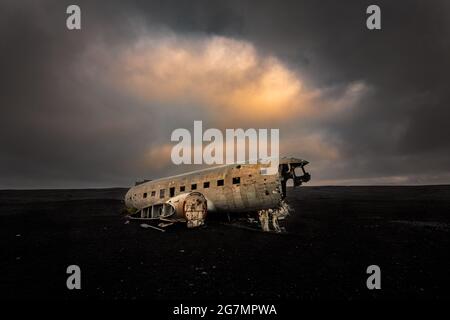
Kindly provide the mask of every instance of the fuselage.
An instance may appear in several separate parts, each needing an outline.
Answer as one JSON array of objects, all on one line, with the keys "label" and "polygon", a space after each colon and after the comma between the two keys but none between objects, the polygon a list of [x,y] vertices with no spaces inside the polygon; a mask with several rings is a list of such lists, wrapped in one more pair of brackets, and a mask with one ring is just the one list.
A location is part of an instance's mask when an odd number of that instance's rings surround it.
[{"label": "fuselage", "polygon": [[126,195],[125,201],[127,206],[139,210],[157,204],[165,203],[170,199],[179,195],[195,191],[204,195],[208,204],[208,211],[221,211],[234,212],[253,211],[278,206],[282,198],[281,175],[277,173],[271,175],[261,174],[262,164],[230,164],[206,169],[146,182],[131,188]]},{"label": "fuselage", "polygon": [[[246,212],[262,210],[277,207],[286,194],[286,183],[287,179],[293,179],[295,187],[310,180],[309,174],[305,172],[304,167],[309,161],[293,158],[282,158],[277,171],[267,174],[267,165],[259,163],[253,164],[248,163],[242,164],[229,164],[186,173],[143,183],[131,188],[125,196],[125,202],[128,207],[140,210],[157,205],[170,203],[172,200],[180,198],[184,194],[195,192],[202,194],[207,201],[207,211]],[[303,175],[299,175],[295,173],[296,168],[301,168]]]}]

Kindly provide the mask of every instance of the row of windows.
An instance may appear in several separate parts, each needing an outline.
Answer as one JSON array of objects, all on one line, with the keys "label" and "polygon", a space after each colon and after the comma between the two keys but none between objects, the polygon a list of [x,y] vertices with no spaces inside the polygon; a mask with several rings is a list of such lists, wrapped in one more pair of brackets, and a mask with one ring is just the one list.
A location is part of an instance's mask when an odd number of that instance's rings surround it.
[{"label": "row of windows", "polygon": [[[240,184],[240,177],[233,177],[232,179],[232,183],[235,184]],[[169,190],[170,196],[172,198],[175,194],[175,187],[171,187]],[[165,189],[161,189],[159,194],[159,198],[164,198],[165,196]],[[206,189],[210,187],[210,183],[210,181],[203,182],[203,188]],[[220,179],[218,180],[217,181],[217,186],[224,186],[224,179]],[[197,183],[191,184],[191,190],[197,190],[197,184],[195,184]],[[186,189],[185,186],[180,186],[180,192],[185,192]],[[156,191],[152,191],[151,193],[151,197],[155,197],[156,195]],[[148,193],[143,193],[143,198],[147,198]]]}]

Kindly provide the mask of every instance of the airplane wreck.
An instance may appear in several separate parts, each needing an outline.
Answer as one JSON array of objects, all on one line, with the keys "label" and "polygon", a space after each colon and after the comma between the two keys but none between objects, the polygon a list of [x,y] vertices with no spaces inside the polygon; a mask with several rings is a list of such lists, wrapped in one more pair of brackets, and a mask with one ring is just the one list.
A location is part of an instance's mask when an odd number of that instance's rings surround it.
[{"label": "airplane wreck", "polygon": [[266,165],[262,163],[251,164],[247,163],[237,164],[228,164],[145,182],[130,188],[125,197],[125,204],[132,214],[128,215],[131,219],[160,221],[159,227],[164,227],[177,222],[186,223],[188,228],[203,226],[208,213],[247,215],[253,215],[260,225],[263,231],[270,231],[281,232],[278,221],[286,217],[290,209],[285,200],[288,180],[292,179],[295,188],[310,180],[310,175],[304,168],[308,163],[308,161],[296,158],[280,158],[278,172],[274,174],[262,174]]}]

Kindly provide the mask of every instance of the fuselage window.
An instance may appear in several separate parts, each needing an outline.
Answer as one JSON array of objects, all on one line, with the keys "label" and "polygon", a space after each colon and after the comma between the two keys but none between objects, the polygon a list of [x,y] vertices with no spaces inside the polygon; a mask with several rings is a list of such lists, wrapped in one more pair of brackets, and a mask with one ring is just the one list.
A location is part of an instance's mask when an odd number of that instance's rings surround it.
[{"label": "fuselage window", "polygon": [[147,193],[143,193],[143,198],[147,198]]},{"label": "fuselage window", "polygon": [[203,184],[203,188],[209,188],[210,186],[210,182],[204,182]]},{"label": "fuselage window", "polygon": [[224,180],[222,179],[218,180],[217,181],[217,186],[224,186]]},{"label": "fuselage window", "polygon": [[197,184],[192,184],[191,186],[191,190],[196,190],[197,188]]},{"label": "fuselage window", "polygon": [[152,191],[151,194],[152,198],[153,197],[156,195],[156,191]]},{"label": "fuselage window", "polygon": [[184,192],[185,190],[185,186],[180,186],[180,192]]},{"label": "fuselage window", "polygon": [[233,177],[232,182],[234,184],[240,184],[240,177]]},{"label": "fuselage window", "polygon": [[160,198],[164,198],[165,196],[165,189],[161,189],[160,192]]},{"label": "fuselage window", "polygon": [[172,187],[169,189],[170,197],[173,197],[175,194],[175,187]]}]

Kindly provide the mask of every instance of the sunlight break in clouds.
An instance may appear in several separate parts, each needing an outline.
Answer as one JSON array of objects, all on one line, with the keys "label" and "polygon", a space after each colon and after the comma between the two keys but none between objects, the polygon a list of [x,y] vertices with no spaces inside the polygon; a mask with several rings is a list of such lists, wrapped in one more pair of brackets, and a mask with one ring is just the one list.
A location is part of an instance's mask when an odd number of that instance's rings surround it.
[{"label": "sunlight break in clouds", "polygon": [[[92,48],[89,57],[95,66],[105,66],[107,72],[91,72],[94,78],[103,73],[102,80],[135,99],[142,100],[156,114],[173,110],[172,118],[175,123],[183,123],[185,116],[192,120],[191,112],[197,110],[196,114],[213,126],[232,128],[271,128],[276,127],[282,129],[280,144],[283,154],[302,156],[317,164],[337,161],[341,155],[332,139],[327,134],[322,126],[339,116],[347,114],[360,104],[370,88],[364,81],[358,81],[319,88],[312,88],[305,85],[306,80],[276,57],[259,53],[256,47],[249,42],[225,37],[201,35],[178,35],[172,32],[144,33],[134,44],[111,51],[99,45]],[[158,162],[164,167],[169,167],[168,144],[169,134],[166,139],[158,137],[159,142],[153,144],[142,159],[142,164]],[[132,102],[129,112],[133,113]]]},{"label": "sunlight break in clouds", "polygon": [[163,103],[169,105],[187,101],[202,108],[213,115],[219,114],[223,121],[239,119],[241,117],[249,117],[255,121],[273,120],[294,114],[306,114],[310,112],[308,102],[315,94],[303,89],[301,80],[274,56],[260,56],[253,45],[248,42],[219,36],[197,37],[181,37],[173,35],[164,37],[146,38],[140,41],[132,48],[125,51],[120,58],[117,78],[121,85],[131,92],[148,101]]}]

